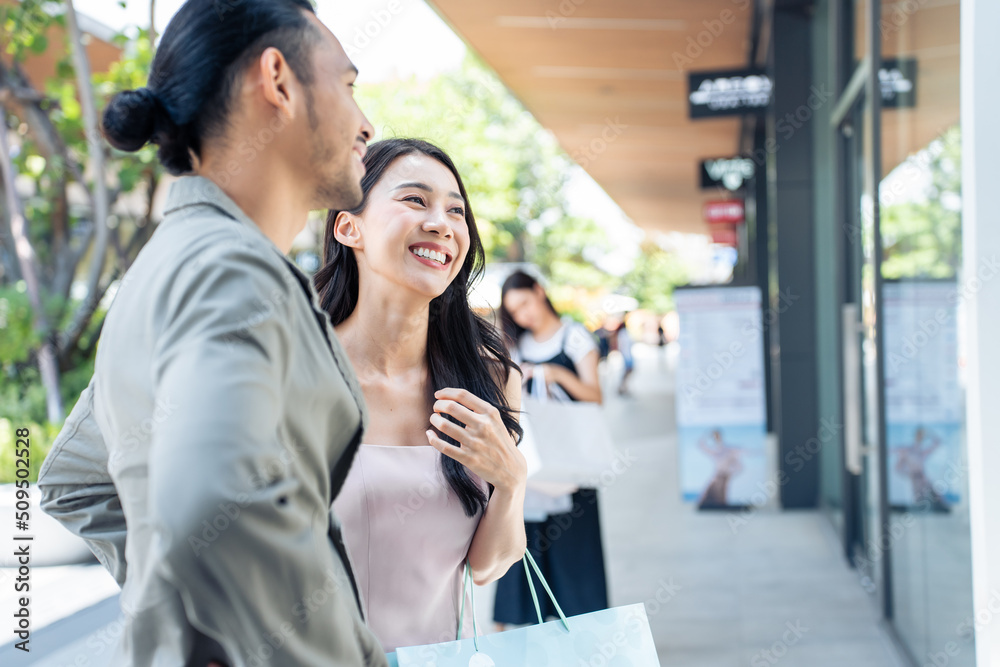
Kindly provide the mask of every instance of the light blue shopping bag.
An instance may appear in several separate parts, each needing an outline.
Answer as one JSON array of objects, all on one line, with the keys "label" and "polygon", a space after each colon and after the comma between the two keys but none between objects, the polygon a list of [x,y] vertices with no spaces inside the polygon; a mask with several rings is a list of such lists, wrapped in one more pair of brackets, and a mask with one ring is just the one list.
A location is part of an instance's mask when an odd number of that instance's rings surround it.
[{"label": "light blue shopping bag", "polygon": [[[474,638],[437,644],[397,648],[398,667],[659,667],[658,658],[643,604],[637,604],[569,617],[564,615],[530,553],[524,556],[525,570],[539,621],[537,625],[480,637],[473,614]],[[529,571],[529,563],[553,602],[560,617],[559,621],[543,623],[536,593]],[[466,588],[470,580],[469,569],[466,565]],[[462,605],[464,612],[465,596],[464,589]]]}]

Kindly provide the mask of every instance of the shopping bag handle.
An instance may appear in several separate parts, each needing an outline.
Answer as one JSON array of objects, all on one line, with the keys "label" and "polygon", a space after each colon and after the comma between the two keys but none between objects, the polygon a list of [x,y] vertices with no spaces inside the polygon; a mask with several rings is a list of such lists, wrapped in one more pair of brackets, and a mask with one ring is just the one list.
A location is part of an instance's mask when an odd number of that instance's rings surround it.
[{"label": "shopping bag handle", "polygon": [[568,621],[557,601],[539,567],[532,556],[529,550],[526,550],[522,560],[530,591],[538,619],[539,624],[544,623],[537,595],[528,566],[529,563],[540,581],[553,604],[561,620],[567,631],[571,630]]},{"label": "shopping bag handle", "polygon": [[[530,553],[530,551],[526,549],[522,562],[539,623],[544,623],[536,591],[531,576],[531,570],[533,570],[550,598],[566,630],[571,631],[567,618],[558,603],[539,567]],[[467,595],[471,598],[475,651],[480,651],[478,642],[479,636],[474,597],[475,586],[470,586],[471,578],[471,569],[467,559],[464,567],[462,597],[456,641],[461,640],[464,621],[464,612]]]},{"label": "shopping bag handle", "polygon": [[532,370],[532,387],[531,396],[540,402],[548,402],[549,398],[548,387],[545,376],[544,366],[540,364],[535,364]]},{"label": "shopping bag handle", "polygon": [[475,651],[479,651],[478,639],[479,635],[476,619],[476,612],[474,598],[474,594],[475,586],[470,586],[471,576],[471,569],[467,559],[464,568],[462,597],[456,641],[461,640],[462,631],[464,620],[464,614],[466,595],[466,591],[470,592],[472,608],[474,639]]}]

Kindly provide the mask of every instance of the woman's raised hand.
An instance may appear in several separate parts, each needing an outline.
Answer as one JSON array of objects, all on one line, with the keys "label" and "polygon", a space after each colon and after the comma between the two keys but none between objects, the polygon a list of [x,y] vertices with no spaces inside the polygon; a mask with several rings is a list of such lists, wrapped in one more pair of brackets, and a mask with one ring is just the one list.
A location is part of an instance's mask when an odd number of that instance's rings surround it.
[{"label": "woman's raised hand", "polygon": [[[435,401],[429,422],[441,432],[462,444],[459,448],[445,441],[432,430],[426,430],[429,443],[443,453],[461,463],[498,490],[513,491],[525,485],[527,469],[525,460],[503,422],[499,410],[494,406],[466,390],[457,388],[445,388],[435,392]],[[465,425],[456,424],[442,415],[448,415]]]}]

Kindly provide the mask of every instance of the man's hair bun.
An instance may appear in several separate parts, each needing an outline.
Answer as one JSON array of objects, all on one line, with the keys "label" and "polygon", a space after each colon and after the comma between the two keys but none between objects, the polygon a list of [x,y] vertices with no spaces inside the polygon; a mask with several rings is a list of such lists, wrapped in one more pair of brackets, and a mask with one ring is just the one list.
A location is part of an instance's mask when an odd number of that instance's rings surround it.
[{"label": "man's hair bun", "polygon": [[128,152],[137,151],[152,139],[157,126],[158,116],[164,112],[155,95],[149,88],[144,87],[136,90],[128,90],[120,92],[111,99],[104,112],[102,122],[103,133],[111,145],[120,150]]}]

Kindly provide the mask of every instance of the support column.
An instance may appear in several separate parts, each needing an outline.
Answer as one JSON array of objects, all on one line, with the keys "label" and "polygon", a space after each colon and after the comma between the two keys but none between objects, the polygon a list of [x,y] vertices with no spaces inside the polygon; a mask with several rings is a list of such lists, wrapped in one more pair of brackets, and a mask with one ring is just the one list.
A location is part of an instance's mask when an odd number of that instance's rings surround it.
[{"label": "support column", "polygon": [[996,186],[1000,179],[1000,165],[997,161],[1000,133],[997,111],[1000,107],[1000,89],[997,85],[997,73],[1000,69],[1000,53],[995,26],[1000,25],[1000,4],[994,0],[961,0],[961,119],[962,135],[963,267],[960,277],[967,313],[967,430],[974,609],[976,616],[976,654],[978,667],[991,667],[1000,663],[1000,611],[997,606],[1000,595],[1000,484],[996,483],[1000,470],[1000,320],[1000,228],[997,215]]},{"label": "support column", "polygon": [[816,344],[813,134],[817,107],[834,102],[813,89],[811,46],[812,27],[808,1],[778,0],[774,12],[769,69],[773,78],[774,92],[767,130],[769,205],[770,276],[769,315],[775,322],[771,329],[772,386],[778,398],[774,418],[779,441],[779,466],[788,478],[781,491],[781,501],[784,508],[812,508],[818,505],[819,473],[819,435]]}]

